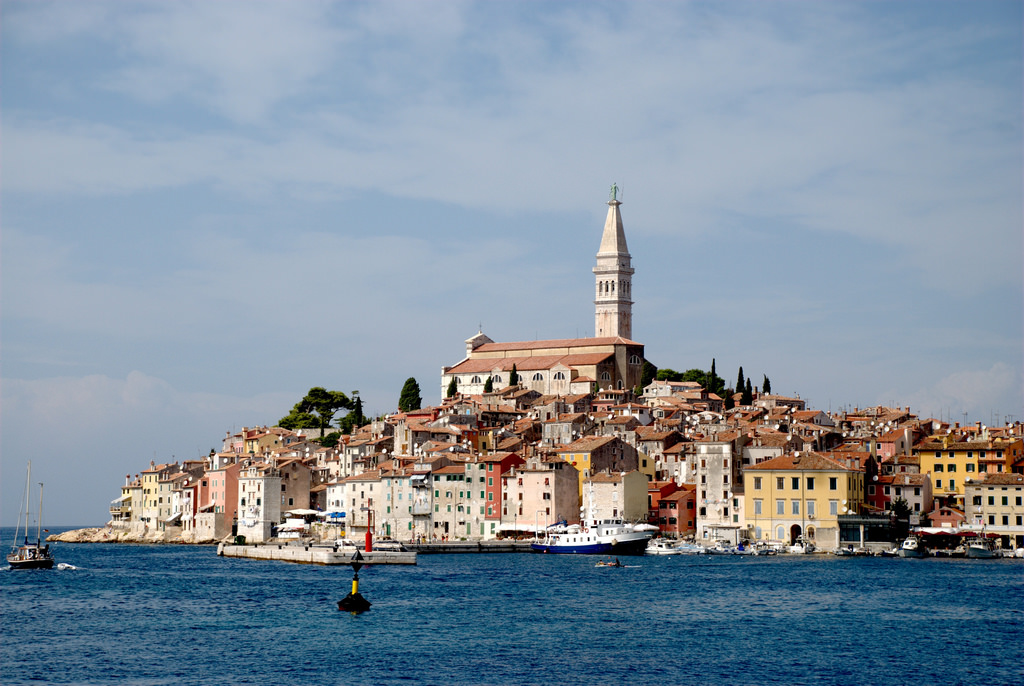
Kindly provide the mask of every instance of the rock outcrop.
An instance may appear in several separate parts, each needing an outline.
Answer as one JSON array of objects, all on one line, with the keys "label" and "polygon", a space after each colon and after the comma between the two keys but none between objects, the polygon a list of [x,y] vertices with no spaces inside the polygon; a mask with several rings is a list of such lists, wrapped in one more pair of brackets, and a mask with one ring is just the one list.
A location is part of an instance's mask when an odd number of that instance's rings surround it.
[{"label": "rock outcrop", "polygon": [[215,544],[220,541],[213,539],[198,539],[190,532],[182,532],[178,530],[171,532],[165,532],[153,530],[144,531],[107,527],[94,527],[67,531],[59,534],[50,535],[46,540],[50,542],[83,543],[131,543],[138,544],[142,543],[161,544]]}]

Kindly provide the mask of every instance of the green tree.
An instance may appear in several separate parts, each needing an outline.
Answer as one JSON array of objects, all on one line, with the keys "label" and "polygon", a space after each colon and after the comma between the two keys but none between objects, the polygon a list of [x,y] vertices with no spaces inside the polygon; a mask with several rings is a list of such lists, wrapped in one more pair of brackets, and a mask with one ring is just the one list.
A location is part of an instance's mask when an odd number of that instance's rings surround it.
[{"label": "green tree", "polygon": [[771,384],[769,378],[765,374],[762,387],[762,392],[767,395],[771,393]]},{"label": "green tree", "polygon": [[730,410],[735,407],[735,403],[733,389],[726,389],[724,393],[724,410]]},{"label": "green tree", "polygon": [[398,406],[399,412],[407,412],[420,409],[422,401],[420,388],[415,378],[411,377],[406,380],[401,391]]},{"label": "green tree", "polygon": [[745,380],[742,366],[740,366],[739,369],[736,386],[734,387],[741,392],[745,387]]},{"label": "green tree", "polygon": [[660,381],[676,382],[682,380],[679,372],[669,368],[664,368],[656,371],[655,378]]},{"label": "green tree", "polygon": [[519,382],[519,375],[517,371],[516,363],[513,363],[509,379],[509,386],[517,386]]},{"label": "green tree", "polygon": [[334,431],[319,439],[317,441],[321,446],[329,448],[337,448],[342,432],[338,431]]},{"label": "green tree", "polygon": [[458,391],[457,377],[452,376],[451,380],[447,388],[446,395],[447,398],[453,398]]},{"label": "green tree", "polygon": [[290,412],[290,413],[278,421],[278,426],[286,429],[293,430],[312,428],[316,428],[320,425],[317,417],[310,413],[300,411],[298,403]]},{"label": "green tree", "polygon": [[330,426],[337,412],[343,409],[350,409],[352,405],[350,399],[341,391],[329,391],[321,387],[313,387],[300,402],[295,405],[292,412],[301,415],[313,415],[316,419],[316,426],[320,428],[321,438],[325,435],[326,429]]},{"label": "green tree", "polygon": [[741,405],[745,406],[749,406],[753,404],[753,391],[751,382],[749,378],[748,378],[742,392]]},{"label": "green tree", "polygon": [[707,376],[707,381],[704,388],[710,393],[713,393],[721,397],[726,393],[724,380],[716,374],[716,360],[713,358],[711,369]]},{"label": "green tree", "polygon": [[369,423],[369,419],[363,414],[363,404],[358,391],[353,391],[353,405],[352,410],[338,421],[338,425],[341,433],[350,435],[357,429]]},{"label": "green tree", "polygon": [[641,372],[641,380],[640,384],[641,388],[645,388],[647,386],[655,379],[658,372],[658,368],[644,359]]},{"label": "green tree", "polygon": [[488,376],[484,384],[483,393],[493,393],[493,381],[492,377]]},{"label": "green tree", "polygon": [[700,383],[703,388],[707,385],[708,374],[703,370],[694,368],[686,371],[681,376],[680,381]]}]

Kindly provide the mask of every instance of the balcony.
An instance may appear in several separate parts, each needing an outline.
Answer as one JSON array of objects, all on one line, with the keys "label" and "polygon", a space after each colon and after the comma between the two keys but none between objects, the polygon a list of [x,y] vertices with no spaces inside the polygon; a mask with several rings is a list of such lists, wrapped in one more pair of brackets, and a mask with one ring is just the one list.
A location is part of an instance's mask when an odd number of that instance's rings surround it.
[{"label": "balcony", "polygon": [[416,503],[411,506],[411,514],[414,516],[429,516],[432,512],[431,505],[428,503]]}]

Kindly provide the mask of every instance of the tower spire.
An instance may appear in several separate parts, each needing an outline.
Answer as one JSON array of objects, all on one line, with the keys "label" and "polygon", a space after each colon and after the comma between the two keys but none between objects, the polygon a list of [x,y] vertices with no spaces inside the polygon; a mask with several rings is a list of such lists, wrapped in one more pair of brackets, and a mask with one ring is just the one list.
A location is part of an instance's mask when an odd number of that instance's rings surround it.
[{"label": "tower spire", "polygon": [[594,268],[596,292],[595,305],[595,337],[620,337],[628,339],[632,338],[631,313],[631,278],[634,272],[632,267],[619,208],[622,203],[618,199],[620,188],[614,183],[610,191],[609,207]]}]

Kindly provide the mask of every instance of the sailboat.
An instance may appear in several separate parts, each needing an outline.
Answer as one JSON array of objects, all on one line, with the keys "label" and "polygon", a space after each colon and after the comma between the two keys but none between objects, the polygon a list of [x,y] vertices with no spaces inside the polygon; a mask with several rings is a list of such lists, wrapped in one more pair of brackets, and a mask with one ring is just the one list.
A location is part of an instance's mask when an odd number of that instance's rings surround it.
[{"label": "sailboat", "polygon": [[40,482],[39,507],[37,526],[37,537],[35,543],[29,543],[30,497],[29,491],[31,480],[31,461],[28,465],[23,513],[24,517],[24,542],[19,545],[18,540],[21,533],[22,517],[19,516],[15,537],[15,543],[7,557],[7,562],[12,570],[29,569],[52,569],[54,565],[54,559],[49,545],[41,545],[41,528],[43,484]]}]

